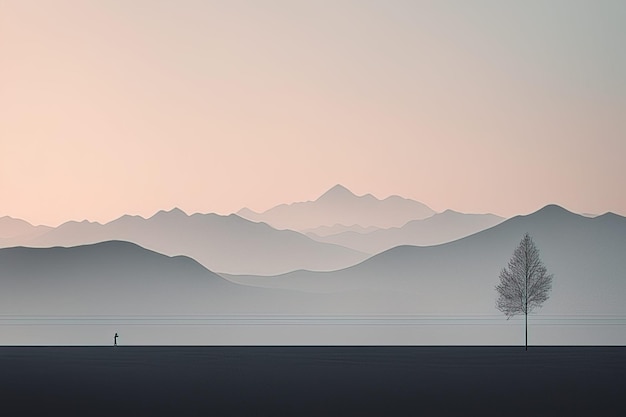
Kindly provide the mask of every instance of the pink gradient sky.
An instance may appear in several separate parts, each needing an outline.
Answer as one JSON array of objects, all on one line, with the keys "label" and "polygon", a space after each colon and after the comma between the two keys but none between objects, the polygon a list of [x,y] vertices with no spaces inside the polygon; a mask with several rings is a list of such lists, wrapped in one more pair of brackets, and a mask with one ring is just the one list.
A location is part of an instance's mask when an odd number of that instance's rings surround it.
[{"label": "pink gradient sky", "polygon": [[626,216],[626,80],[625,2],[602,1],[498,2],[343,1],[178,1],[0,0],[0,214],[54,226],[69,219],[107,221],[126,213],[145,215],[177,206],[188,212],[230,213],[246,206],[259,211],[280,203],[313,199],[338,182],[358,194],[371,193],[379,197],[395,194],[418,200],[439,211],[449,208],[467,212],[491,212],[506,216],[528,213],[552,202],[578,212],[615,212]]}]

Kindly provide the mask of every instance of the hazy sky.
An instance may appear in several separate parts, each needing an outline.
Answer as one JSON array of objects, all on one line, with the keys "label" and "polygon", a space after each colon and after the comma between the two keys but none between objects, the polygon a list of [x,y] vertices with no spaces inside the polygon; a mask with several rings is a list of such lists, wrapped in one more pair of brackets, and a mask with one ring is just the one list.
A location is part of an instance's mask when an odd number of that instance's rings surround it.
[{"label": "hazy sky", "polygon": [[0,0],[0,213],[52,226],[68,219],[108,221],[124,213],[147,215],[177,206],[188,212],[230,213],[244,206],[261,211],[279,203],[312,199],[339,182],[358,194],[371,193],[382,198],[394,193],[421,201],[438,210],[449,208],[469,212],[491,212],[506,216],[531,212],[551,202],[579,212],[616,212],[626,216],[626,1],[466,1],[314,0],[308,1]]}]

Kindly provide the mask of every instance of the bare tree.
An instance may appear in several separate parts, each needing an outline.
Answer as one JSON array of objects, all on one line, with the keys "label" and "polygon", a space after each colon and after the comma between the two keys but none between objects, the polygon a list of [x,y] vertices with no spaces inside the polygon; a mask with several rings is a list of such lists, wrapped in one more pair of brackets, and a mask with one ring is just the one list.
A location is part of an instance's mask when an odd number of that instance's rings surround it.
[{"label": "bare tree", "polygon": [[528,313],[539,307],[548,299],[552,284],[553,275],[548,273],[539,256],[539,252],[530,235],[526,233],[510,259],[508,267],[503,269],[500,274],[500,284],[495,287],[499,295],[495,306],[506,315],[508,319],[519,314],[525,314],[525,347],[527,351],[528,341]]}]

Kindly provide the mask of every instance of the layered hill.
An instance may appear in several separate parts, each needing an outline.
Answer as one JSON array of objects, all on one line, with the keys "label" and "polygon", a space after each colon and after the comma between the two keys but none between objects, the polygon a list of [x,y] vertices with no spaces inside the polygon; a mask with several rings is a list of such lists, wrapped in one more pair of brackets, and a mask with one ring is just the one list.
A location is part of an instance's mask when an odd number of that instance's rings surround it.
[{"label": "layered hill", "polygon": [[[460,213],[450,210],[446,211],[421,220],[413,220],[398,228],[380,229],[371,231],[353,230],[347,230],[332,234],[319,234],[315,231],[308,232],[306,235],[317,241],[336,244],[366,253],[373,254],[379,253],[396,246],[406,245],[429,246],[450,242],[478,232],[501,223],[505,219],[491,214],[468,214]],[[322,233],[326,232],[322,228]]]},{"label": "layered hill", "polygon": [[133,243],[118,241],[108,241],[95,244],[72,247],[36,248],[16,247],[0,249],[0,314],[21,315],[117,315],[156,314],[160,315],[241,313],[252,312],[278,312],[290,309],[292,305],[306,305],[306,301],[293,292],[277,290],[267,290],[237,285],[208,270],[193,259],[183,256],[170,257],[143,248]]},{"label": "layered hill", "polygon": [[[177,334],[206,343],[286,343],[307,344],[376,343],[438,343],[455,344],[516,343],[524,333],[517,321],[508,322],[495,308],[497,276],[526,231],[532,235],[548,270],[554,274],[553,288],[538,317],[531,317],[533,339],[552,343],[599,344],[623,344],[623,323],[626,307],[623,301],[626,294],[626,218],[610,213],[593,218],[576,215],[556,206],[548,206],[531,215],[515,217],[489,229],[450,243],[428,247],[402,246],[393,248],[352,267],[328,272],[297,271],[277,276],[217,275],[187,256],[168,257],[127,242],[113,241],[75,247],[32,248],[18,247],[0,249],[0,314],[12,337],[43,343],[70,335],[80,341],[83,327],[69,325],[56,317],[54,326],[32,327],[34,333],[29,340],[18,337],[30,331],[28,316],[37,315],[53,318],[60,315],[112,316],[109,327],[97,327],[97,318],[91,319],[89,331],[95,336],[124,325],[124,334],[172,341],[170,336],[155,336],[171,319],[166,317],[151,328],[151,317],[165,315],[173,320],[179,315],[210,315],[213,324],[224,314],[236,317],[224,323],[201,327],[204,337],[195,338],[193,317],[181,326],[170,326]],[[128,316],[141,318],[141,329],[126,321]],[[558,323],[540,327],[546,317],[556,318]]]},{"label": "layered hill", "polygon": [[303,231],[323,226],[346,225],[358,225],[365,228],[372,226],[378,228],[398,227],[413,219],[421,219],[432,216],[435,212],[423,203],[397,196],[391,196],[381,200],[370,194],[358,196],[346,188],[337,184],[314,201],[298,202],[290,204],[281,204],[262,213],[257,213],[246,208],[241,210],[236,214],[253,221],[264,222],[276,228]]},{"label": "layered hill", "polygon": [[0,217],[0,247],[5,246],[11,246],[12,243],[29,239],[31,239],[46,233],[53,228],[46,226],[35,226],[21,219],[13,218],[9,216]]},{"label": "layered hill", "polygon": [[209,271],[192,259],[185,257],[169,257],[150,251],[128,242],[112,241],[76,247],[34,248],[16,247],[0,249],[0,279],[2,303],[0,310],[14,314],[63,314],[79,312],[99,313],[132,312],[185,310],[186,306],[197,304],[186,297],[193,294],[203,294],[209,300],[214,292],[226,293],[236,286]]},{"label": "layered hill", "polygon": [[147,219],[137,216],[124,216],[105,224],[85,221],[81,222],[68,222],[35,237],[11,242],[12,244],[36,247],[75,246],[112,240],[119,240],[133,242],[148,249],[168,255],[183,255],[190,256],[212,271],[240,274],[255,274],[264,275],[282,273],[298,269],[319,270],[332,270],[355,264],[366,258],[366,254],[336,245],[317,242],[297,232],[277,230],[264,223],[255,223],[235,215],[223,216],[215,214],[196,214],[189,216],[177,208],[168,212],[162,211]]},{"label": "layered hill", "polygon": [[[0,251],[0,271],[3,281],[3,305],[19,307],[18,299],[40,298],[42,309],[46,306],[45,298],[56,293],[57,283],[63,282],[62,298],[68,305],[85,299],[80,294],[83,289],[95,286],[97,295],[104,300],[124,300],[129,305],[140,293],[162,297],[158,303],[166,307],[167,294],[175,294],[174,288],[183,289],[189,300],[171,299],[173,305],[192,304],[193,294],[218,294],[217,299],[229,299],[228,292],[242,285],[306,293],[304,298],[286,297],[297,301],[290,308],[275,299],[271,302],[282,312],[305,311],[320,313],[382,313],[495,314],[495,290],[500,270],[505,266],[524,233],[531,233],[549,271],[555,275],[551,296],[541,311],[547,314],[626,314],[623,300],[626,295],[626,218],[610,213],[593,218],[577,215],[557,206],[548,206],[531,215],[515,217],[486,230],[453,242],[429,247],[401,246],[393,248],[348,268],[326,272],[296,271],[276,276],[229,275],[221,274],[228,282],[187,257],[170,258],[127,243],[106,243],[75,248],[7,248]],[[160,213],[157,217],[184,216],[184,213]],[[135,223],[128,217],[119,220],[125,228],[133,229],[123,221]],[[181,233],[179,222],[171,222],[170,227]],[[126,294],[135,294],[126,300]]]},{"label": "layered hill", "polygon": [[332,226],[321,226],[309,229],[302,230],[301,233],[314,237],[324,237],[334,235],[336,235],[347,232],[352,232],[361,234],[365,234],[373,232],[377,230],[382,230],[377,227],[373,226],[363,227],[357,224],[349,225],[336,224]]},{"label": "layered hill", "polygon": [[626,314],[626,305],[623,301],[626,295],[626,218],[610,213],[593,218],[584,217],[570,212],[560,207],[551,205],[527,216],[517,216],[489,229],[450,243],[428,247],[400,246],[376,255],[357,265],[342,270],[324,273],[300,271],[273,277],[229,277],[232,281],[265,287],[291,289],[314,293],[345,294],[344,302],[365,311],[410,312],[448,314],[495,314],[496,285],[500,271],[507,263],[525,232],[531,234],[549,271],[555,275],[551,295],[541,312],[548,314]]}]

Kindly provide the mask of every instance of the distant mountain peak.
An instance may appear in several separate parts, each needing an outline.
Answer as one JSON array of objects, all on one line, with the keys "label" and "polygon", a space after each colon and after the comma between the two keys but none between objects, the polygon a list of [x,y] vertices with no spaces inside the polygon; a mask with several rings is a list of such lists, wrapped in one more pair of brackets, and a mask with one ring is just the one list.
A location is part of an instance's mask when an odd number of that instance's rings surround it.
[{"label": "distant mountain peak", "polygon": [[625,217],[615,213],[611,212],[607,212],[605,213],[597,216],[592,219],[596,219],[600,221],[610,219],[620,220],[624,220],[626,218]]},{"label": "distant mountain peak", "polygon": [[7,223],[7,224],[12,222],[13,223],[17,223],[26,225],[33,226],[32,224],[22,219],[16,218],[7,215],[5,216],[0,217],[0,222]]},{"label": "distant mountain peak", "polygon": [[245,207],[234,213],[241,217],[244,217],[252,215],[256,215],[260,214],[246,207]]},{"label": "distant mountain peak", "polygon": [[574,213],[556,204],[548,204],[534,213],[530,214],[533,215],[548,215],[567,214],[571,215],[576,213]]},{"label": "distant mountain peak", "polygon": [[261,213],[256,213],[248,209],[242,209],[237,212],[240,216],[255,222],[263,222],[277,229],[289,229],[299,231],[315,229],[321,226],[331,226],[335,224],[348,225],[358,225],[364,228],[372,227],[377,228],[398,227],[411,220],[422,219],[432,216],[435,212],[423,203],[397,196],[392,196],[382,200],[371,194],[357,195],[341,184],[336,184],[315,200],[309,200],[277,205]]},{"label": "distant mountain peak", "polygon": [[341,184],[337,184],[320,196],[317,201],[321,200],[332,199],[351,197],[356,197],[356,195],[348,189]]},{"label": "distant mountain peak", "polygon": [[174,208],[168,211],[164,210],[161,210],[156,213],[153,217],[162,216],[166,215],[169,216],[183,216],[187,217],[187,215],[184,211],[177,207],[174,207]]}]

